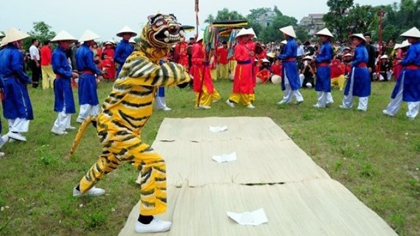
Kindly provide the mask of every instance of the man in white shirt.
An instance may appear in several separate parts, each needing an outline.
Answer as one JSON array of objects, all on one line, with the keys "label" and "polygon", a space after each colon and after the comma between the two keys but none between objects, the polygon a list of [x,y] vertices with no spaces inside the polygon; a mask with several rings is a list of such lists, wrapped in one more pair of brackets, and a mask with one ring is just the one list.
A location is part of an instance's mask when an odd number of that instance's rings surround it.
[{"label": "man in white shirt", "polygon": [[304,47],[300,41],[297,42],[298,46],[297,51],[297,55],[296,59],[298,62],[299,63],[301,62],[304,54]]},{"label": "man in white shirt", "polygon": [[35,38],[33,39],[32,40],[32,45],[29,49],[30,55],[30,66],[32,73],[32,86],[33,88],[37,88],[38,86],[41,72],[40,59],[39,48],[38,50],[39,41]]}]

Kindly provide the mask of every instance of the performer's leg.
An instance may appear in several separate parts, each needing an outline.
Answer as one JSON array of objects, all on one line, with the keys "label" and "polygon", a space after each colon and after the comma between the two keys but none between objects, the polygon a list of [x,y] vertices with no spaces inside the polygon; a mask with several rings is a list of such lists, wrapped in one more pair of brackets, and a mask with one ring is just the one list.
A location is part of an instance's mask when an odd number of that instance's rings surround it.
[{"label": "performer's leg", "polygon": [[420,102],[409,102],[407,103],[408,107],[408,110],[406,114],[406,116],[410,119],[414,120],[418,114],[419,113],[420,103]]},{"label": "performer's leg", "polygon": [[56,121],[55,121],[53,126],[51,130],[51,132],[58,135],[63,135],[68,133],[66,132],[65,132],[67,125],[68,120],[67,115],[65,112],[65,110],[62,111],[58,113]]},{"label": "performer's leg", "polygon": [[241,95],[238,93],[232,93],[229,98],[226,102],[230,107],[234,108],[236,103],[237,104],[239,103],[241,99]]},{"label": "performer's leg", "polygon": [[333,97],[331,92],[328,92],[327,95],[326,105],[330,105],[334,103]]},{"label": "performer's leg", "polygon": [[211,95],[211,99],[213,103],[218,102],[221,98],[221,97],[217,90],[214,88],[214,90],[212,94]]},{"label": "performer's leg", "polygon": [[42,86],[43,90],[48,89],[49,85],[49,77],[47,73],[47,69],[46,66],[41,66],[42,76]]},{"label": "performer's leg", "polygon": [[343,101],[341,106],[340,104],[340,108],[346,109],[350,109],[353,105],[353,95],[349,93],[349,94],[344,96]]},{"label": "performer's leg", "polygon": [[403,85],[401,85],[399,90],[395,98],[391,99],[391,100],[387,107],[383,112],[385,115],[394,116],[396,115],[400,108],[402,103],[403,93]]},{"label": "performer's leg", "polygon": [[283,99],[277,104],[281,104],[290,103],[292,100],[293,96],[293,92],[292,90],[287,76],[285,72],[284,77],[284,81],[285,89]]},{"label": "performer's leg", "polygon": [[294,90],[292,91],[293,95],[290,97],[295,97],[298,104],[302,103],[304,101],[303,97],[300,92],[299,89],[298,90]]},{"label": "performer's leg", "polygon": [[79,114],[77,120],[78,123],[82,123],[87,117],[91,112],[91,105],[87,104],[82,104],[81,106],[80,104],[80,109]]},{"label": "performer's leg", "polygon": [[341,91],[344,89],[345,80],[345,76],[344,75],[340,75],[337,79],[338,84],[340,92]]},{"label": "performer's leg", "polygon": [[327,95],[328,97],[327,93],[323,92],[317,92],[317,102],[314,106],[314,107],[319,108],[324,108],[326,107]]},{"label": "performer's leg", "polygon": [[359,97],[359,103],[357,109],[361,111],[367,111],[368,105],[368,101],[369,97]]}]

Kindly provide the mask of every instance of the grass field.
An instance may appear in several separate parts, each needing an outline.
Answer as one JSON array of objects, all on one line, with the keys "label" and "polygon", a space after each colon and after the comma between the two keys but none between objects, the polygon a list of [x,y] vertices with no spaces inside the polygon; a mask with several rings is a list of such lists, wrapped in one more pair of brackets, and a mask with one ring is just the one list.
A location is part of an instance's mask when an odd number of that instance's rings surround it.
[{"label": "grass field", "polygon": [[[342,92],[336,90],[332,92],[336,103],[330,108],[318,110],[312,107],[316,99],[314,90],[301,90],[306,102],[299,105],[279,106],[275,104],[282,98],[281,88],[272,84],[260,85],[256,88],[257,99],[255,103],[256,109],[252,110],[239,106],[233,110],[222,102],[213,105],[211,110],[194,110],[194,95],[190,89],[167,88],[167,103],[173,110],[169,112],[156,111],[142,132],[143,140],[151,144],[164,117],[255,116],[271,117],[315,162],[354,193],[359,199],[376,212],[401,235],[420,235],[420,118],[411,122],[405,117],[406,103],[395,118],[385,117],[382,113],[388,102],[394,83],[374,83],[368,111],[364,113],[356,110],[342,110],[338,108],[343,96]],[[74,131],[65,136],[56,136],[49,132],[57,115],[53,111],[53,91],[31,90],[30,94],[35,113],[35,119],[31,124],[27,143],[14,142],[6,144],[2,150],[7,155],[0,160],[2,165],[0,173],[0,235],[117,235],[122,228],[130,211],[139,199],[139,192],[135,182],[138,173],[129,165],[123,165],[96,185],[108,191],[105,196],[98,198],[85,197],[78,199],[72,197],[72,190],[101,152],[101,148],[93,127],[89,127],[73,159],[69,161],[64,158],[71,147],[75,135]],[[221,94],[223,101],[227,99],[232,87],[230,81],[218,81],[214,84]],[[100,102],[104,100],[111,88],[110,83],[99,83]],[[3,119],[3,133],[8,132]],[[75,122],[76,116],[72,116],[73,125],[78,126]]]}]

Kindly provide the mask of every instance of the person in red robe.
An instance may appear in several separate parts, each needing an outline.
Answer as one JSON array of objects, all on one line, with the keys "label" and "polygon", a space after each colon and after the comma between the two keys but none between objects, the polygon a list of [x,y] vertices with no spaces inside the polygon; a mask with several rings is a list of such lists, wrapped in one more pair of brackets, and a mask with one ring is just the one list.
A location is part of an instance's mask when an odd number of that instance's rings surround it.
[{"label": "person in red robe", "polygon": [[271,67],[271,70],[274,76],[275,75],[281,76],[282,71],[282,67],[280,59],[278,59],[276,58],[274,63]]},{"label": "person in red robe", "polygon": [[252,103],[254,98],[254,85],[253,64],[255,55],[254,50],[249,49],[249,42],[253,37],[253,33],[246,29],[242,29],[235,38],[239,41],[234,50],[235,59],[237,62],[234,79],[233,88],[233,92],[229,98],[226,102],[230,107],[234,108],[236,104],[240,103],[246,106],[251,109],[255,108]]},{"label": "person in red robe", "polygon": [[115,80],[116,76],[116,69],[115,65],[114,60],[113,61],[115,51],[114,48],[115,44],[111,41],[107,41],[105,44],[105,48],[102,53],[102,64],[103,68],[106,68],[106,71],[107,75],[104,75],[104,79],[108,80],[106,81],[111,81]]},{"label": "person in red robe", "polygon": [[193,79],[193,89],[197,94],[196,99],[197,109],[211,109],[211,102],[216,102],[220,100],[220,95],[214,87],[213,82],[211,76],[211,71],[209,58],[206,54],[202,43],[203,37],[204,32],[201,32],[197,39],[197,43],[194,44],[192,51],[192,64],[194,68],[192,72]]},{"label": "person in red robe", "polygon": [[217,69],[217,77],[220,79],[228,79],[229,77],[229,67],[228,69],[229,64],[228,55],[228,50],[227,43],[228,42],[224,41],[222,43],[223,46],[218,48],[217,53],[217,64],[218,62]]},{"label": "person in red robe", "polygon": [[188,43],[186,42],[184,37],[181,37],[181,42],[177,44],[176,49],[175,47],[174,57],[176,52],[178,54],[176,56],[178,60],[177,63],[178,63],[185,67],[188,72],[189,68],[189,61],[187,51],[188,47]]}]

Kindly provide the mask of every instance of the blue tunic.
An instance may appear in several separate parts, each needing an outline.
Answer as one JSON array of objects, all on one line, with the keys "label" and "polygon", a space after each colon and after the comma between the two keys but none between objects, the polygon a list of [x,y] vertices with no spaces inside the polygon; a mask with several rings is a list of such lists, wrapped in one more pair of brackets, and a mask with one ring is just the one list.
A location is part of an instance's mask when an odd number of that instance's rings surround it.
[{"label": "blue tunic", "polygon": [[[409,46],[406,56],[401,62],[403,66],[403,71],[400,73],[403,74],[404,81],[403,90],[403,101],[410,102],[416,102],[420,101],[420,41],[417,41]],[[409,68],[413,66],[416,68]]]},{"label": "blue tunic", "polygon": [[57,77],[54,82],[54,90],[55,98],[54,111],[58,112],[62,112],[65,106],[65,113],[67,114],[76,113],[72,89],[71,88],[71,84],[72,70],[68,62],[66,54],[60,46],[58,46],[52,55],[52,64],[53,70]]},{"label": "blue tunic", "polygon": [[332,58],[333,54],[333,50],[329,41],[325,41],[321,47],[321,49],[320,54],[315,58],[315,62],[316,64],[323,63],[327,63],[328,65],[321,66],[317,66],[316,77],[316,83],[315,90],[321,92],[331,92],[331,74],[330,65]]},{"label": "blue tunic", "polygon": [[127,41],[123,39],[123,41],[122,39],[118,45],[117,45],[114,56],[114,61],[119,64],[119,66],[117,70],[117,75],[116,75],[118,78],[119,73],[121,70],[124,63],[127,58],[133,51],[133,46]]},{"label": "blue tunic", "polygon": [[[290,84],[292,90],[297,90],[301,87],[298,70],[297,64],[295,60],[292,60],[296,58],[297,54],[297,44],[295,39],[290,37],[287,41],[287,43],[284,47],[282,54],[278,55],[278,58],[282,60],[283,69],[282,72],[282,78],[284,78],[285,78],[285,74],[286,74]],[[282,90],[286,90],[285,89],[284,79],[281,82]]]},{"label": "blue tunic", "polygon": [[23,55],[16,46],[9,44],[0,52],[0,76],[4,81],[4,98],[2,101],[4,118],[13,120],[18,118],[30,120],[33,120],[33,111],[26,85],[31,82],[29,76],[25,73],[23,65]]},{"label": "blue tunic", "polygon": [[[78,88],[79,104],[82,105],[88,104],[89,105],[97,105],[99,104],[96,87],[97,89],[95,74],[99,75],[100,71],[99,70],[94,63],[93,58],[93,53],[85,42],[76,52],[76,62],[78,71],[82,72],[79,78]],[[83,71],[89,71],[92,73],[83,73]]]},{"label": "blue tunic", "polygon": [[345,95],[349,95],[350,88],[352,88],[352,95],[360,97],[368,97],[371,93],[371,80],[369,71],[366,66],[361,66],[361,63],[368,64],[368,53],[364,45],[361,44],[355,48],[354,57],[353,61],[350,66],[352,67],[345,89]]}]

